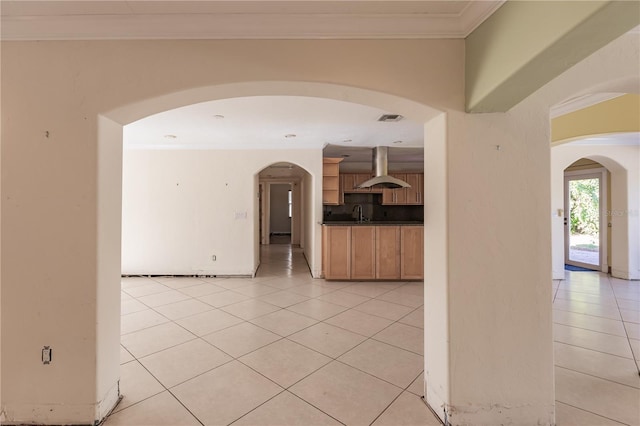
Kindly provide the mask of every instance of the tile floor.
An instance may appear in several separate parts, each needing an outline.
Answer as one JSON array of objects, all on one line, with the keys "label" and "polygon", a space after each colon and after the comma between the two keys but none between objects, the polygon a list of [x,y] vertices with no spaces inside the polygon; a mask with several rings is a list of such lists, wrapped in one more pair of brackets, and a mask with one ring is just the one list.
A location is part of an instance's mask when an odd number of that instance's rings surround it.
[{"label": "tile floor", "polygon": [[[263,250],[262,263],[257,278],[122,278],[121,392],[125,397],[105,425],[352,425],[440,425],[422,402],[423,340],[423,283],[349,283],[312,280],[300,250],[286,245],[271,245]],[[580,425],[639,424],[640,379],[637,364],[640,354],[640,283],[612,279],[599,273],[571,272],[566,280],[553,282],[556,363],[557,417],[558,425]]]}]

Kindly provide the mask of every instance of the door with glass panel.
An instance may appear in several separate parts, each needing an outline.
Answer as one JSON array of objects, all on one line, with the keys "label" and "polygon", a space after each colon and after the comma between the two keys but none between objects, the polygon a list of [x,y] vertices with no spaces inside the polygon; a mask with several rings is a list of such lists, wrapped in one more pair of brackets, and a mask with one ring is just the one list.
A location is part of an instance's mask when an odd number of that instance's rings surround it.
[{"label": "door with glass panel", "polygon": [[565,233],[565,264],[593,270],[601,270],[603,257],[602,250],[602,226],[604,222],[602,217],[603,189],[603,175],[600,171],[595,173],[565,173],[565,215],[564,219]]}]

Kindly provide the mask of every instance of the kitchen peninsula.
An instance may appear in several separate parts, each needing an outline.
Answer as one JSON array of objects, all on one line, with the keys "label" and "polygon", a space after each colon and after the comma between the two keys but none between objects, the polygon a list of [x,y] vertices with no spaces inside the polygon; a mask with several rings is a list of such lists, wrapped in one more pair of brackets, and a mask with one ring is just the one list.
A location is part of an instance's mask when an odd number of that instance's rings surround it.
[{"label": "kitchen peninsula", "polygon": [[423,225],[412,222],[336,222],[323,223],[323,272],[326,280],[423,280]]}]

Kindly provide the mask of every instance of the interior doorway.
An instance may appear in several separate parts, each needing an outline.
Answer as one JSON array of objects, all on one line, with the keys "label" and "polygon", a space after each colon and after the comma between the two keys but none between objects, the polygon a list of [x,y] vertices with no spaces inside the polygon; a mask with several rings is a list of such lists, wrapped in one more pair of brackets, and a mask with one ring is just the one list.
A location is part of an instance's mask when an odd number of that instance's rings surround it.
[{"label": "interior doorway", "polygon": [[565,255],[565,269],[578,268],[608,272],[608,250],[607,231],[608,223],[606,214],[608,202],[607,193],[607,170],[598,163],[585,159],[576,162],[565,170],[565,203],[564,207]]},{"label": "interior doorway", "polygon": [[291,244],[292,216],[292,184],[269,184],[270,192],[270,229],[269,240],[270,244]]}]

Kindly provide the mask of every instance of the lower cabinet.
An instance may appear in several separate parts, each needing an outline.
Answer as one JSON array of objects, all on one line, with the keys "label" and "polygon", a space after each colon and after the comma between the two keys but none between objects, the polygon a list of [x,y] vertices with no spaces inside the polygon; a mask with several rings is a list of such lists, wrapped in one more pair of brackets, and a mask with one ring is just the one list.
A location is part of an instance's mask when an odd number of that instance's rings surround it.
[{"label": "lower cabinet", "polygon": [[395,280],[399,279],[401,275],[400,254],[400,226],[382,226],[377,228],[375,240],[376,244],[376,268],[375,279]]},{"label": "lower cabinet", "polygon": [[376,247],[375,243],[376,227],[372,226],[353,226],[351,232],[351,274],[350,278],[356,280],[370,280],[376,278]]},{"label": "lower cabinet", "polygon": [[323,269],[325,278],[331,280],[416,280],[423,279],[423,226],[372,226],[360,225],[358,226],[323,226]]},{"label": "lower cabinet", "polygon": [[401,255],[401,279],[422,279],[424,274],[424,257],[423,253],[424,249],[424,234],[422,226],[401,226]]},{"label": "lower cabinet", "polygon": [[351,226],[323,226],[323,263],[324,275],[326,279],[349,279],[351,274]]}]

